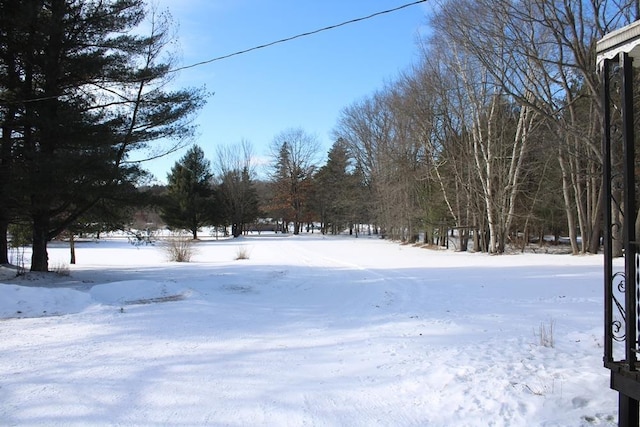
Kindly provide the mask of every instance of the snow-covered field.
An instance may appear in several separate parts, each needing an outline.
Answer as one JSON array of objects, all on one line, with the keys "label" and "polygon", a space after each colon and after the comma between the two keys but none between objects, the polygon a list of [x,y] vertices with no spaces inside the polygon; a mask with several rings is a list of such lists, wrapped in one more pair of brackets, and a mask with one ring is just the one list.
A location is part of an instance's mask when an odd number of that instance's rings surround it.
[{"label": "snow-covered field", "polygon": [[[77,244],[78,264],[71,266],[69,276],[2,278],[0,295],[0,425],[70,426],[75,425],[347,426],[600,426],[617,424],[617,394],[609,389],[608,371],[602,367],[602,257],[537,254],[493,256],[428,250],[370,238],[269,235],[198,243],[192,263],[168,263],[161,245],[134,247],[122,239]],[[62,265],[68,258],[68,247],[55,243],[50,248],[51,265]],[[542,346],[540,334],[553,327],[554,347]],[[235,260],[241,251],[249,253],[249,260]]]}]

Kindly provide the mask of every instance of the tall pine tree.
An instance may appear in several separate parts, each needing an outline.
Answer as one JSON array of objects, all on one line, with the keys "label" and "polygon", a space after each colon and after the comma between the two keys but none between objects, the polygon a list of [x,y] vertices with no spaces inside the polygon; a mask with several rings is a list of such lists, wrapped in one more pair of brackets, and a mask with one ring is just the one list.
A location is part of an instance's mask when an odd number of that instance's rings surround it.
[{"label": "tall pine tree", "polygon": [[[47,243],[74,223],[102,200],[115,198],[136,183],[143,173],[138,164],[130,162],[131,153],[154,146],[156,151],[163,151],[152,142],[165,138],[174,139],[178,145],[192,136],[191,117],[203,104],[204,92],[192,89],[171,91],[165,90],[171,64],[161,57],[169,40],[169,22],[160,15],[153,15],[150,36],[138,36],[132,32],[145,17],[144,0],[0,0],[0,118],[2,125],[0,169],[4,184],[0,187],[0,205],[20,206],[20,214],[31,223],[33,246],[31,271],[48,271]],[[0,239],[7,221],[16,220],[16,213],[0,209]],[[15,185],[4,185],[7,174]]]},{"label": "tall pine tree", "polygon": [[162,217],[169,227],[179,229],[189,230],[192,234],[194,240],[198,238],[197,233],[201,227],[213,224],[216,218],[215,211],[216,207],[211,180],[210,162],[205,158],[203,150],[197,145],[191,148],[173,167],[168,175],[168,193],[164,199]]}]

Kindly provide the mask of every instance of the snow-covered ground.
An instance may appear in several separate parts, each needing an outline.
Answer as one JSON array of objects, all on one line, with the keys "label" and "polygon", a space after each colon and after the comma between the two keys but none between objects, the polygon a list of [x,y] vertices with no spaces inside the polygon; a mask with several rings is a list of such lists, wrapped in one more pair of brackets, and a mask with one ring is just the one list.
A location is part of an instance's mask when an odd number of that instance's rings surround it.
[{"label": "snow-covered ground", "polygon": [[[318,236],[267,236],[198,242],[192,263],[168,263],[161,245],[135,247],[121,239],[77,244],[78,264],[71,266],[69,276],[31,275],[17,279],[5,274],[0,289],[0,425],[67,425],[356,426],[603,426],[617,423],[617,394],[609,389],[608,371],[602,367],[602,257],[538,254],[493,256],[421,249],[373,238],[325,237]],[[50,248],[51,265],[63,266],[69,256],[66,245],[55,243]],[[540,334],[553,327],[554,347],[542,346]],[[242,251],[249,253],[249,260],[235,260]]]}]

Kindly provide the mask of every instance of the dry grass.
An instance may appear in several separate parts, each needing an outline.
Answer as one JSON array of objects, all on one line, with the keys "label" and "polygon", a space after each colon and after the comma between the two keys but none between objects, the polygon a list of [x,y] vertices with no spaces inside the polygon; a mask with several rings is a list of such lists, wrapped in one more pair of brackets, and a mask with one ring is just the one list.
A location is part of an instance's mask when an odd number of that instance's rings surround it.
[{"label": "dry grass", "polygon": [[236,251],[236,255],[235,259],[238,260],[248,260],[250,257],[250,251],[248,247],[246,246],[239,246]]},{"label": "dry grass", "polygon": [[69,264],[62,262],[58,262],[54,264],[49,268],[50,271],[55,273],[60,276],[70,276],[70,269]]},{"label": "dry grass", "polygon": [[537,333],[534,332],[534,335],[537,339],[539,345],[543,347],[553,348],[555,346],[554,329],[554,320],[550,320],[547,322],[542,322],[540,325]]},{"label": "dry grass", "polygon": [[192,239],[183,235],[174,235],[163,240],[163,245],[168,257],[169,261],[178,262],[190,262],[194,252],[193,243],[194,243]]}]

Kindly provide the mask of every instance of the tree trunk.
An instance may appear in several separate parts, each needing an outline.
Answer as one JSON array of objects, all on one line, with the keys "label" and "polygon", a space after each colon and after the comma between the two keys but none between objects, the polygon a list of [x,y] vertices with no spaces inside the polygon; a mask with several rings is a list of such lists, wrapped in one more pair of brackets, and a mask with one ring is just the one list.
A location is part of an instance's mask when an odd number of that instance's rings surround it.
[{"label": "tree trunk", "polygon": [[576,256],[579,252],[577,241],[576,230],[576,224],[571,202],[571,186],[565,158],[562,147],[559,150],[559,159],[562,175],[563,198],[565,211],[567,218],[567,223],[572,252]]},{"label": "tree trunk", "polygon": [[48,258],[47,247],[48,239],[49,219],[47,215],[35,215],[33,218],[33,230],[32,253],[31,266],[30,270],[33,272],[48,272]]},{"label": "tree trunk", "polygon": [[592,227],[592,231],[588,249],[589,253],[593,254],[597,254],[599,250],[600,246],[600,242],[602,221],[601,222],[602,214],[602,209],[603,192],[601,187],[599,194],[596,210]]},{"label": "tree trunk", "polygon": [[0,265],[9,263],[8,254],[8,221],[4,220],[0,220]]},{"label": "tree trunk", "polygon": [[72,232],[71,231],[69,240],[70,250],[70,264],[74,265],[75,264],[76,264],[75,242],[74,233]]},{"label": "tree trunk", "polygon": [[469,228],[462,228],[464,229],[459,229],[460,247],[460,251],[463,252],[467,252],[468,250],[469,236]]}]

